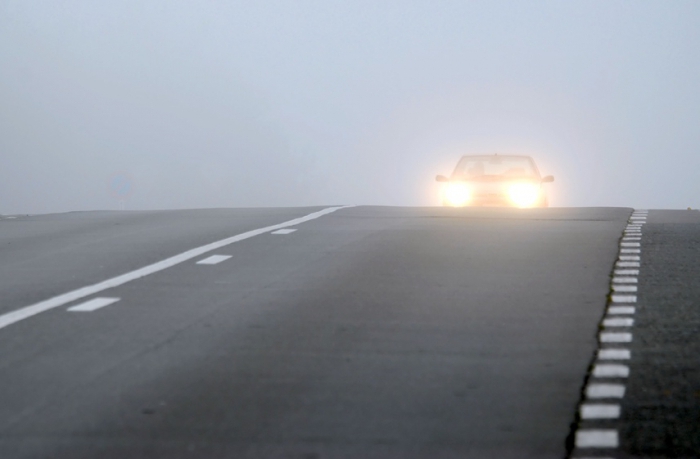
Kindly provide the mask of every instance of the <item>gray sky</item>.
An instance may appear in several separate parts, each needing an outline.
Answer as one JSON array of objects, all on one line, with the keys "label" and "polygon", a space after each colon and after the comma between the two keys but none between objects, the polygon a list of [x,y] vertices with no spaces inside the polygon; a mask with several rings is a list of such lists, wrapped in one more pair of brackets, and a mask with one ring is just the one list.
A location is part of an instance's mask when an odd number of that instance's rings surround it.
[{"label": "gray sky", "polygon": [[59,1],[0,0],[0,213],[30,213],[117,208],[117,199],[110,194],[111,181],[124,175],[134,184],[125,206],[129,209],[330,204],[437,205],[435,174],[450,172],[460,155],[492,152],[532,154],[544,174],[555,174],[550,201],[555,206],[620,206],[676,208],[700,205],[700,2],[694,1],[376,1]]}]

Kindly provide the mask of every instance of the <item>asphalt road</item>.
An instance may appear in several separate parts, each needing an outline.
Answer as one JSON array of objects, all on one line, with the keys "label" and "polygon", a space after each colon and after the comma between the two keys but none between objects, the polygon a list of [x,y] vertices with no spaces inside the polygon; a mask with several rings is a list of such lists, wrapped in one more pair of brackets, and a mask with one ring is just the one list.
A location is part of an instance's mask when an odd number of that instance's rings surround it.
[{"label": "asphalt road", "polygon": [[[620,239],[632,209],[596,208],[528,210],[358,207],[341,209],[295,226],[291,234],[258,234],[149,274],[10,323],[0,329],[0,457],[15,458],[465,458],[564,458],[593,356],[598,348],[598,329],[607,304],[612,268],[618,256]],[[127,273],[212,242],[308,215],[323,208],[86,213],[0,218],[0,315]],[[66,310],[96,297],[120,300],[91,312]],[[624,451],[633,453],[636,428],[622,426]],[[685,236],[697,247],[697,220],[683,226]],[[666,237],[664,222],[678,215],[659,213],[659,235]],[[217,264],[197,264],[211,255],[231,256]],[[622,422],[639,419],[626,405]],[[693,315],[694,294],[686,303],[687,314]],[[699,379],[690,376],[683,396]],[[684,408],[698,409],[694,398]]]}]

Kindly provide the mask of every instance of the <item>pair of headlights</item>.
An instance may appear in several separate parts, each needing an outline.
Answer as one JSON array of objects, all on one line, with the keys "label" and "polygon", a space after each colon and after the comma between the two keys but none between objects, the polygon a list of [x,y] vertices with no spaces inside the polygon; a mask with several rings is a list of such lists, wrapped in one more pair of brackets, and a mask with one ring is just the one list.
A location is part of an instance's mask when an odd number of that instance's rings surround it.
[{"label": "pair of headlights", "polygon": [[[526,208],[536,206],[540,199],[540,185],[529,183],[514,183],[508,187],[507,192],[508,199],[514,206]],[[472,190],[466,183],[460,182],[450,182],[445,189],[445,197],[449,205],[456,207],[460,207],[468,205],[472,200]]]}]

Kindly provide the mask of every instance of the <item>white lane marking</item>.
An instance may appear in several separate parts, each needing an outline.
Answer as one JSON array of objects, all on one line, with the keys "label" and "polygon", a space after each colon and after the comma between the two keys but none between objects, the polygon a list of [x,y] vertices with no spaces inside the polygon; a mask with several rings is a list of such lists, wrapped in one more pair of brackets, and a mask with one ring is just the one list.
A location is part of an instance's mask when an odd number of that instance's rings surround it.
[{"label": "white lane marking", "polygon": [[613,284],[612,286],[612,290],[616,292],[625,293],[633,293],[638,291],[638,290],[637,286],[627,285],[621,285]]},{"label": "white lane marking", "polygon": [[617,303],[636,303],[637,301],[637,296],[635,295],[620,295],[613,294],[611,297],[612,302]]},{"label": "white lane marking", "polygon": [[604,319],[603,324],[604,327],[632,327],[634,324],[634,318],[618,317],[608,318]]},{"label": "white lane marking", "polygon": [[62,294],[8,313],[0,315],[0,329],[32,316],[108,289],[122,285],[126,283],[163,270],[206,253],[234,243],[276,230],[310,221],[344,208],[353,206],[340,206],[329,208],[278,224],[250,231],[192,249],[166,259],[110,279]]},{"label": "white lane marking", "polygon": [[586,394],[587,398],[595,399],[604,398],[623,398],[625,394],[626,389],[624,385],[620,384],[597,384],[589,384],[586,388]]},{"label": "white lane marking", "polygon": [[609,349],[600,349],[598,352],[598,359],[605,360],[627,360],[631,359],[631,350],[627,349],[607,348]]},{"label": "white lane marking", "polygon": [[68,308],[67,311],[76,312],[91,312],[109,305],[119,301],[121,299],[119,298],[98,297]]},{"label": "white lane marking", "polygon": [[619,258],[620,261],[638,261],[638,263],[641,259],[641,257],[637,255],[620,255]]},{"label": "white lane marking", "polygon": [[632,342],[632,334],[625,332],[601,332],[599,336],[601,342],[606,343],[627,343]]},{"label": "white lane marking", "polygon": [[233,256],[227,255],[213,255],[208,257],[197,262],[195,263],[198,264],[212,265],[220,263],[232,257]]},{"label": "white lane marking", "polygon": [[620,417],[620,406],[615,404],[590,404],[586,403],[581,405],[580,409],[581,419],[615,419]]},{"label": "white lane marking", "polygon": [[620,246],[624,248],[641,247],[641,244],[638,242],[621,242]]},{"label": "white lane marking", "polygon": [[618,315],[635,314],[636,310],[637,309],[633,306],[610,306],[608,309],[607,313],[611,315]]},{"label": "white lane marking", "polygon": [[620,253],[627,254],[640,254],[642,250],[638,249],[622,249],[621,248]]},{"label": "white lane marking", "polygon": [[629,375],[629,367],[625,365],[613,364],[595,364],[593,371],[593,376],[600,378],[627,378]]},{"label": "white lane marking", "polygon": [[639,280],[635,277],[614,277],[612,280],[613,283],[626,284],[637,284]]},{"label": "white lane marking", "polygon": [[615,270],[614,274],[617,276],[638,276],[639,274],[639,270],[629,269],[625,269],[621,270]]},{"label": "white lane marking", "polygon": [[641,233],[640,235],[636,235],[624,236],[622,240],[626,242],[639,241],[641,240]]},{"label": "white lane marking", "polygon": [[631,262],[619,261],[616,263],[616,267],[623,268],[640,268],[640,263],[638,262]]},{"label": "white lane marking", "polygon": [[577,448],[617,448],[619,445],[619,439],[617,430],[608,429],[604,430],[590,429],[581,429],[576,432],[575,439],[575,444]]},{"label": "white lane marking", "polygon": [[15,219],[18,217],[14,216],[8,216],[4,218],[8,219]]},{"label": "white lane marking", "polygon": [[298,230],[296,229],[279,229],[281,230],[274,231],[270,234],[279,235],[283,235],[290,234]]}]

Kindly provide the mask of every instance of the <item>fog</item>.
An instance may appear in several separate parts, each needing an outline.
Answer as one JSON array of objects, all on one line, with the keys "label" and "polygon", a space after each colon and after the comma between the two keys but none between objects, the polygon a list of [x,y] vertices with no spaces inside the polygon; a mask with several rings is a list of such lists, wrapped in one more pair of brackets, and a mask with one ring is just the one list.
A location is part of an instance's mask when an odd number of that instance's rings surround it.
[{"label": "fog", "polygon": [[461,154],[528,153],[536,159],[542,173],[556,176],[549,198],[553,206],[626,206],[650,208],[700,207],[700,3],[696,1],[539,1],[246,1],[0,1],[0,213],[36,213],[100,209],[148,209],[349,204],[438,205],[436,175],[450,173]]}]

